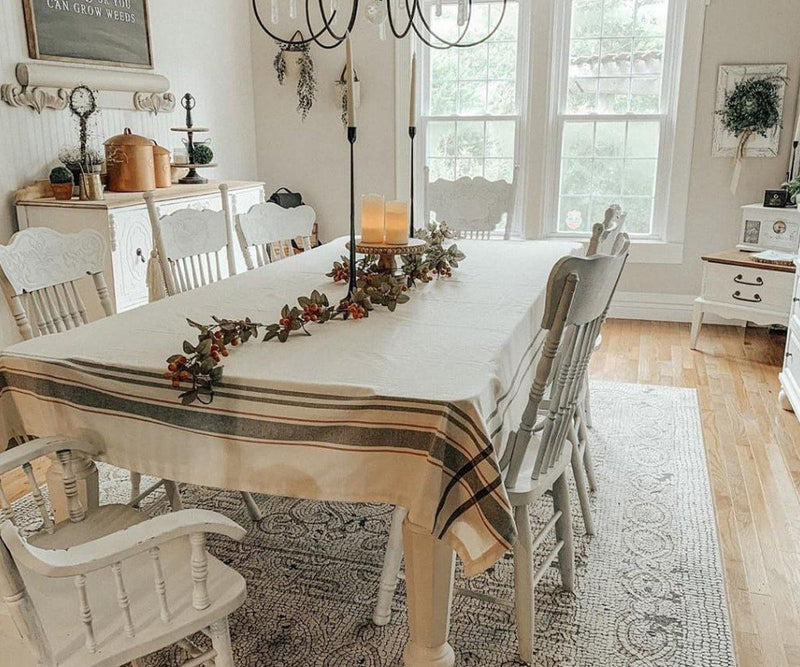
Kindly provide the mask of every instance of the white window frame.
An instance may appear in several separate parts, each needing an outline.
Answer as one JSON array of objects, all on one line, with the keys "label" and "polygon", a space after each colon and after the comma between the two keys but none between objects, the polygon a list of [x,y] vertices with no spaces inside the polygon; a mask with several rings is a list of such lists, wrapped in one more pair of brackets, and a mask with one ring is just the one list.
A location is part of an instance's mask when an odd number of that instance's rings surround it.
[{"label": "white window frame", "polygon": [[[509,115],[461,115],[431,116],[429,112],[430,88],[430,50],[416,38],[397,41],[395,50],[396,126],[396,179],[397,197],[405,198],[410,180],[410,150],[407,119],[410,82],[409,70],[412,48],[417,53],[421,100],[414,160],[415,186],[415,218],[422,221],[425,214],[425,166],[427,155],[427,126],[429,122],[468,121],[514,121],[516,125],[515,133],[514,180],[516,205],[512,221],[511,237],[522,237],[525,232],[523,214],[526,133],[528,113],[528,68],[530,61],[530,37],[531,9],[529,0],[516,0],[518,7],[518,24],[516,98],[518,102],[518,113]],[[426,10],[433,7],[436,0],[424,0]],[[499,0],[473,0],[474,3],[491,3]],[[458,0],[442,0],[447,4],[456,4]]]},{"label": "white window frame", "polygon": [[[632,117],[637,120],[655,119],[662,123],[657,182],[657,200],[652,235],[634,237],[631,261],[646,263],[682,263],[691,160],[705,13],[708,0],[671,0],[665,55],[661,113],[649,116],[632,114],[619,115],[620,121]],[[539,44],[531,54],[531,74],[530,113],[536,129],[536,117],[544,120],[544,127],[531,131],[527,148],[529,154],[546,156],[538,167],[531,167],[526,182],[526,236],[530,238],[552,238],[584,240],[588,233],[556,232],[560,183],[561,138],[564,118],[560,114],[566,93],[569,58],[570,14],[571,0],[533,0],[533,14],[541,20],[532,24],[534,44]],[[614,116],[602,114],[567,115],[570,120],[612,120]],[[537,100],[533,90],[548,90],[545,101]]]}]

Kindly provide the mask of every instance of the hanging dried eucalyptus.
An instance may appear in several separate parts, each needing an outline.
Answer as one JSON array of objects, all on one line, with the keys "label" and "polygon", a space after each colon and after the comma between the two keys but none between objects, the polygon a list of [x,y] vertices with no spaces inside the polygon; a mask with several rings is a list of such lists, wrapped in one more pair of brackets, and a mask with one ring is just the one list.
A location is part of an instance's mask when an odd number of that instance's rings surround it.
[{"label": "hanging dried eucalyptus", "polygon": [[314,71],[314,66],[310,53],[310,45],[304,42],[302,32],[298,30],[294,34],[289,42],[278,41],[279,51],[274,60],[273,65],[278,77],[279,84],[283,85],[287,72],[287,65],[285,56],[286,52],[298,53],[299,78],[297,87],[298,101],[297,109],[305,120],[314,102],[317,89],[317,84]]},{"label": "hanging dried eucalyptus", "polygon": [[300,113],[303,120],[305,120],[314,102],[317,89],[317,84],[314,72],[314,65],[310,55],[310,51],[307,46],[302,52],[299,58],[300,71],[297,89],[298,97],[298,105],[297,109]]},{"label": "hanging dried eucalyptus", "polygon": [[278,53],[275,57],[273,64],[276,72],[279,84],[283,85],[286,75],[287,67],[284,54],[285,50],[284,45],[280,44],[280,48]]}]

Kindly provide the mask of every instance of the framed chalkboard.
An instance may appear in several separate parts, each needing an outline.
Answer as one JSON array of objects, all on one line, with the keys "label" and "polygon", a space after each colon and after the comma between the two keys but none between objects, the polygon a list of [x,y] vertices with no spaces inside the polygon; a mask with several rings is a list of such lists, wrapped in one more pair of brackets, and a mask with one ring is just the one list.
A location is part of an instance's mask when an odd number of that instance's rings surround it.
[{"label": "framed chalkboard", "polygon": [[147,0],[23,0],[29,51],[30,57],[36,59],[143,68],[153,68]]}]

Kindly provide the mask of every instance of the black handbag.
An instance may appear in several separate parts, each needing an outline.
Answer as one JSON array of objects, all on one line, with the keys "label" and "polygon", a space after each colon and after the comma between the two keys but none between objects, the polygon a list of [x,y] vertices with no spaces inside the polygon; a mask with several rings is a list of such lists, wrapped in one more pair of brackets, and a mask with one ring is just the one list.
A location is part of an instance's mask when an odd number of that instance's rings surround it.
[{"label": "black handbag", "polygon": [[290,191],[287,187],[281,187],[271,195],[268,201],[273,202],[284,208],[293,208],[303,205],[302,195],[299,193]]}]

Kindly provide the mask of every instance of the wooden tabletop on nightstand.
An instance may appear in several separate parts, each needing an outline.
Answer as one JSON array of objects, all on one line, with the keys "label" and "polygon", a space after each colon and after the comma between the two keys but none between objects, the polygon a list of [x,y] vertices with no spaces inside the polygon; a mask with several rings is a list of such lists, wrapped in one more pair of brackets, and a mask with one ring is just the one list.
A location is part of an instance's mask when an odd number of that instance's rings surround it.
[{"label": "wooden tabletop on nightstand", "polygon": [[701,259],[706,262],[731,265],[753,268],[763,270],[767,270],[791,273],[795,273],[795,267],[779,264],[762,262],[758,262],[752,259],[753,253],[746,252],[735,249],[702,256]]}]

